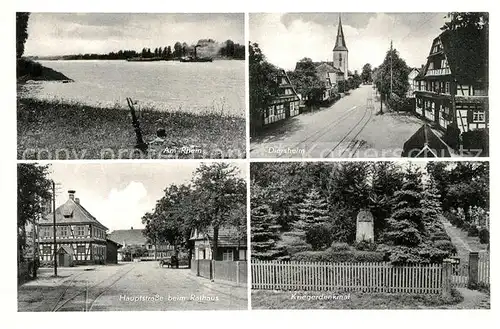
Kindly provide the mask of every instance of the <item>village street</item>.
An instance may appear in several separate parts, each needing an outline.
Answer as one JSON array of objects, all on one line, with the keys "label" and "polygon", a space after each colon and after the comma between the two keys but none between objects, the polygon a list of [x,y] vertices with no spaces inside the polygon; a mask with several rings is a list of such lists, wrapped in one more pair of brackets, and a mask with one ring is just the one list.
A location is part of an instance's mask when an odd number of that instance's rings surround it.
[{"label": "village street", "polygon": [[309,113],[305,113],[289,119],[272,127],[262,135],[252,139],[250,149],[252,157],[257,158],[277,157],[284,158],[294,157],[303,158],[341,158],[392,157],[400,157],[404,142],[409,138],[425,123],[420,119],[408,114],[388,112],[384,105],[384,114],[379,116],[380,104],[372,85],[362,85],[357,89],[351,90],[351,94],[344,97],[328,108],[323,108]]},{"label": "village street", "polygon": [[18,311],[142,311],[187,310],[247,309],[247,289],[243,287],[236,287],[212,282],[206,279],[194,276],[189,269],[182,269],[160,268],[157,261],[100,266],[82,266],[71,268],[60,268],[58,274],[60,278],[52,278],[53,269],[49,268],[41,269],[37,280],[32,281],[18,287]]}]

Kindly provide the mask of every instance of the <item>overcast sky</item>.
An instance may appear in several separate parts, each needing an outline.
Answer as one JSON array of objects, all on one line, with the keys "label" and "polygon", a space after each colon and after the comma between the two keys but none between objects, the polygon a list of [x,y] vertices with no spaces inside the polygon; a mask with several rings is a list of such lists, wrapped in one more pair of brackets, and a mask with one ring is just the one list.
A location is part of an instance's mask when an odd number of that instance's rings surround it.
[{"label": "overcast sky", "polygon": [[[118,229],[142,228],[141,217],[147,212],[153,209],[157,200],[164,195],[163,191],[169,184],[176,184],[189,183],[195,170],[200,164],[193,162],[147,163],[135,164],[123,163],[105,164],[90,163],[84,164],[64,163],[58,162],[51,165],[51,179],[60,184],[56,200],[56,207],[67,201],[68,197],[67,191],[72,189],[76,190],[75,197],[79,198],[82,205],[95,217],[111,231]],[[246,178],[246,164],[233,163],[240,171],[241,177]]]},{"label": "overcast sky", "polygon": [[28,37],[25,47],[25,56],[36,55],[42,56],[87,53],[106,53],[123,49],[139,50],[145,47],[154,48],[161,46],[173,46],[176,41],[185,42],[189,44],[196,43],[199,39],[210,38],[220,42],[230,39],[240,44],[244,44],[244,15],[228,13],[220,14],[197,14],[193,13],[183,14],[172,14],[144,13],[140,14],[126,13],[119,14],[107,13],[32,13],[29,18],[28,29]]},{"label": "overcast sky", "polygon": [[[440,28],[445,20],[446,13],[342,13],[342,23],[347,47],[349,51],[349,71],[360,70],[365,63],[370,63],[374,67],[382,63],[386,52],[389,48],[391,38],[395,47],[406,61],[409,66],[416,67],[425,64],[431,45],[432,40],[441,33]],[[287,13],[255,14],[251,13],[249,19],[249,37],[251,42],[257,42],[270,62],[285,69],[294,69],[295,63],[304,57],[308,57],[316,61],[331,61],[333,48],[335,44],[339,13]]]}]

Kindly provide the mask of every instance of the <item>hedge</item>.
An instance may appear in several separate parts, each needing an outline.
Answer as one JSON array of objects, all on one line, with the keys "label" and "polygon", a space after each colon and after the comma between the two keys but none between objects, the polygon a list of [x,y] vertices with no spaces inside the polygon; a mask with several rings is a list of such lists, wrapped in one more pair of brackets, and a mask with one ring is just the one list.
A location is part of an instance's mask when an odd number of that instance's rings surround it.
[{"label": "hedge", "polygon": [[434,242],[434,245],[435,247],[441,249],[439,250],[447,251],[452,253],[456,253],[457,251],[456,247],[449,241],[447,240],[438,240]]},{"label": "hedge", "polygon": [[335,251],[327,250],[325,251],[310,251],[302,252],[292,255],[291,259],[292,261],[315,262],[332,262],[336,263],[347,262],[383,262],[385,253],[370,251]]},{"label": "hedge", "polygon": [[330,250],[333,251],[338,251],[336,252],[344,251],[348,251],[352,248],[346,243],[333,242],[330,247]]},{"label": "hedge", "polygon": [[479,230],[473,225],[468,228],[468,236],[473,237],[477,237],[479,234]]},{"label": "hedge", "polygon": [[431,238],[432,241],[438,241],[442,240],[451,241],[451,238],[445,233],[435,233],[437,234],[432,234],[430,238]]},{"label": "hedge", "polygon": [[480,242],[480,243],[484,244],[488,244],[489,242],[489,233],[488,229],[484,228],[483,228],[481,229],[480,229],[478,234]]}]

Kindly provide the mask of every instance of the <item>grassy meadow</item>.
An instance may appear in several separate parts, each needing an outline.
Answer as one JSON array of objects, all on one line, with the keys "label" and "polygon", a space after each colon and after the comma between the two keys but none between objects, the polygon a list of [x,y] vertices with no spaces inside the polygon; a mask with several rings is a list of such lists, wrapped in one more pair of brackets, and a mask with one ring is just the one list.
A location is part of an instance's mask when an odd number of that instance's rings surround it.
[{"label": "grassy meadow", "polygon": [[148,143],[155,139],[157,129],[164,128],[166,132],[166,139],[150,145],[147,154],[135,150],[136,138],[130,113],[127,108],[103,108],[85,105],[79,103],[54,100],[41,100],[30,98],[17,98],[17,127],[18,159],[116,159],[139,158],[161,159],[168,158],[244,158],[246,150],[246,138],[245,119],[218,113],[195,113],[158,111],[154,109],[143,109],[137,113],[144,141]]},{"label": "grassy meadow", "polygon": [[[445,298],[440,295],[422,294],[386,293],[365,293],[359,292],[341,293],[322,291],[299,291],[295,292],[287,291],[257,290],[252,290],[252,308],[255,309],[434,309],[440,309],[453,308],[463,300],[462,295],[456,290],[452,290],[452,298]],[[348,295],[350,298],[342,299],[328,299],[318,300],[318,296],[329,296],[335,295],[340,296]]]}]

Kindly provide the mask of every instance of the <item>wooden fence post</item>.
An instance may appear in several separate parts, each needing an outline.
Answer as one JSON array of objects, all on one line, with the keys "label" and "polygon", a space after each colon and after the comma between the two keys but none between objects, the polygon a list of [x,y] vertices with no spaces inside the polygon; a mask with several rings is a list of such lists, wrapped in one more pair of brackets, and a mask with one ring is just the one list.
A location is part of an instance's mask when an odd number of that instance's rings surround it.
[{"label": "wooden fence post", "polygon": [[451,290],[452,270],[452,266],[451,261],[447,260],[444,260],[442,264],[442,296],[447,298],[451,297]]},{"label": "wooden fence post", "polygon": [[477,285],[478,281],[478,271],[479,253],[476,251],[471,251],[469,254],[469,271],[468,275],[469,279],[468,281],[468,285],[473,287]]},{"label": "wooden fence post", "polygon": [[215,279],[215,260],[211,260],[210,265],[210,278],[213,282]]},{"label": "wooden fence post", "polygon": [[240,283],[240,277],[239,273],[240,261],[236,261],[236,282],[238,286]]}]

